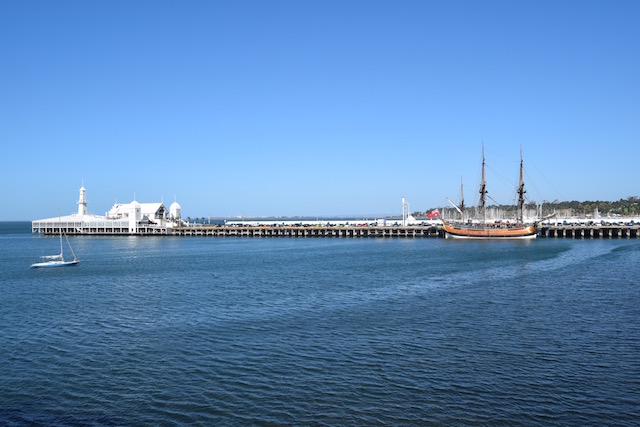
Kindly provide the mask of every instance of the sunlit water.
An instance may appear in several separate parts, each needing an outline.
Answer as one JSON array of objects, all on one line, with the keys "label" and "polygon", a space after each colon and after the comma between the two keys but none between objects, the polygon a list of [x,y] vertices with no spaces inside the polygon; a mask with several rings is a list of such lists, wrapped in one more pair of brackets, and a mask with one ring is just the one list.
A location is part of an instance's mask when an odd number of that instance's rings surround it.
[{"label": "sunlit water", "polygon": [[640,406],[640,240],[587,240],[541,239],[530,242],[476,242],[429,239],[107,237],[74,237],[69,239],[81,263],[76,268],[30,269],[30,263],[59,249],[57,238],[30,236],[29,224],[0,224],[0,424],[93,425],[591,425],[639,425]]}]

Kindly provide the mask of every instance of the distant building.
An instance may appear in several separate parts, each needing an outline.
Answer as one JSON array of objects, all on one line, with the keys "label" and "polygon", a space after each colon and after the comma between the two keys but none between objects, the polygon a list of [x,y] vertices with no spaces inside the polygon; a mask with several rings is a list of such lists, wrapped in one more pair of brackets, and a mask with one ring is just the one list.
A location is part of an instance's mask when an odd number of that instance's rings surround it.
[{"label": "distant building", "polygon": [[58,233],[60,226],[66,234],[119,234],[135,235],[140,234],[171,234],[173,228],[182,225],[180,205],[174,200],[168,212],[163,203],[140,203],[135,200],[127,204],[115,203],[111,209],[103,216],[88,213],[85,187],[81,186],[78,204],[78,212],[70,215],[32,221],[32,233],[49,234]]}]

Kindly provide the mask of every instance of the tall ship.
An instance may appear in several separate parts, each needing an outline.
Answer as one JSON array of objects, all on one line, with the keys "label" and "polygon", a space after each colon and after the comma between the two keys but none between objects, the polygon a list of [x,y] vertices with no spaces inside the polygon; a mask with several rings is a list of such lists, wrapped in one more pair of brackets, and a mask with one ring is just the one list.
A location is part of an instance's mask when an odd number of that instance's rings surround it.
[{"label": "tall ship", "polygon": [[486,200],[488,192],[486,187],[485,164],[484,145],[482,151],[482,182],[479,189],[480,197],[480,201],[479,206],[482,213],[482,220],[480,223],[464,222],[464,197],[462,192],[462,200],[459,207],[451,202],[454,206],[462,215],[462,223],[457,223],[442,221],[446,238],[468,239],[533,239],[537,237],[537,228],[535,223],[528,225],[524,224],[524,207],[526,190],[524,188],[522,150],[520,154],[520,178],[517,191],[518,197],[516,219],[515,224],[507,224],[500,222],[488,223],[486,216]]}]

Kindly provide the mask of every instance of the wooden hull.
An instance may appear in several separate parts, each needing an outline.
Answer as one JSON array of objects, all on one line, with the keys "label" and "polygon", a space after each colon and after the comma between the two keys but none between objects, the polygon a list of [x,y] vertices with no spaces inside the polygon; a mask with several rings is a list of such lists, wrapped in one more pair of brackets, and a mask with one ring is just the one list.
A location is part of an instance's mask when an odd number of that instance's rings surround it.
[{"label": "wooden hull", "polygon": [[537,237],[536,228],[534,225],[521,227],[505,228],[496,228],[484,226],[470,227],[460,227],[443,223],[443,225],[447,238],[470,239],[492,239],[496,240],[507,239],[533,239]]}]

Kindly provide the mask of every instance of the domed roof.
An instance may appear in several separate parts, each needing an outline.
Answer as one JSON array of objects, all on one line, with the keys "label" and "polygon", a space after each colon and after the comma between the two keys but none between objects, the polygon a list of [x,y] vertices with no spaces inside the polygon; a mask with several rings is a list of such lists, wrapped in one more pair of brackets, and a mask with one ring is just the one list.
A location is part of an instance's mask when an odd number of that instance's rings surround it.
[{"label": "domed roof", "polygon": [[175,201],[170,205],[169,209],[172,210],[177,209],[181,209],[181,206]]}]

